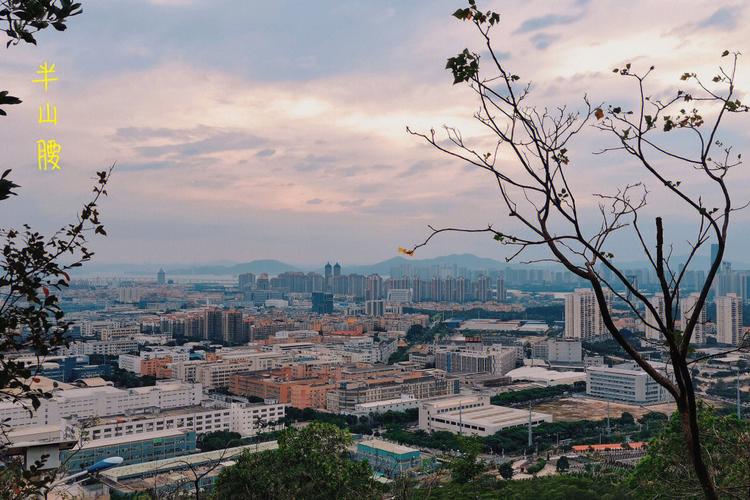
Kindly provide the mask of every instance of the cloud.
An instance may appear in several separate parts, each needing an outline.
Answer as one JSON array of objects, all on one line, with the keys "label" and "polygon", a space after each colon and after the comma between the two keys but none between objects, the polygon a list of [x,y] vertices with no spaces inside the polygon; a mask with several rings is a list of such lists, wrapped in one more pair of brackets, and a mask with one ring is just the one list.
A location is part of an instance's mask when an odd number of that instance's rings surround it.
[{"label": "cloud", "polygon": [[398,175],[398,177],[408,177],[423,173],[428,171],[434,168],[434,166],[431,162],[422,160],[415,163],[411,165],[405,170]]},{"label": "cloud", "polygon": [[187,157],[227,151],[253,149],[266,143],[265,139],[249,133],[236,131],[234,132],[223,132],[215,133],[209,137],[201,140],[155,146],[147,146],[137,147],[135,150],[143,156],[152,157],[168,155],[180,157]]},{"label": "cloud", "polygon": [[582,19],[582,16],[548,14],[548,15],[537,17],[535,17],[525,20],[513,33],[526,33],[541,30],[553,26],[564,25],[573,23]]},{"label": "cloud", "polygon": [[538,33],[531,37],[532,44],[539,50],[543,50],[547,48],[554,42],[560,38],[560,35],[556,35],[547,33]]},{"label": "cloud", "polygon": [[258,151],[255,155],[256,157],[263,158],[270,157],[274,155],[276,151],[275,149],[268,148]]},{"label": "cloud", "polygon": [[725,6],[718,9],[711,15],[697,22],[696,25],[699,29],[733,29],[737,27],[742,8],[738,6]]},{"label": "cloud", "polygon": [[307,201],[306,203],[309,205],[317,205],[321,204],[323,200],[322,200],[319,198],[316,198],[308,200]]}]

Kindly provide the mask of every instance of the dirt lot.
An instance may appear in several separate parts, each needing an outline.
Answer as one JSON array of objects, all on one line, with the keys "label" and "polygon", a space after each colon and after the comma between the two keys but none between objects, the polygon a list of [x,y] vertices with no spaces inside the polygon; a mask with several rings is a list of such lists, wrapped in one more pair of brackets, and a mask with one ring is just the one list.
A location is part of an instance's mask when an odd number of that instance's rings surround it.
[{"label": "dirt lot", "polygon": [[[534,406],[532,410],[552,414],[555,421],[572,421],[585,419],[594,420],[606,418],[607,414],[607,402],[594,399],[582,398],[563,398],[556,401],[544,403]],[[622,412],[630,412],[636,419],[651,411],[657,411],[670,415],[675,409],[675,403],[666,403],[655,405],[643,406],[618,403],[610,403],[610,417],[619,417]]]}]

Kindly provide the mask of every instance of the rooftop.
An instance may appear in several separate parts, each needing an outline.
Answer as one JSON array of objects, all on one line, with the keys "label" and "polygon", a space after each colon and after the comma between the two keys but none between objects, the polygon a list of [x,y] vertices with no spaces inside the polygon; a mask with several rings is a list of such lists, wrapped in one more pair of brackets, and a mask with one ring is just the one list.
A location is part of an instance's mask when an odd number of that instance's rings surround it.
[{"label": "rooftop", "polygon": [[193,454],[172,458],[117,467],[107,470],[101,474],[115,481],[125,478],[138,476],[158,471],[167,471],[171,469],[181,468],[186,466],[186,464],[194,465],[221,460],[226,460],[239,454],[246,450],[250,452],[271,450],[279,447],[276,441],[262,443],[242,446]]},{"label": "rooftop", "polygon": [[416,452],[418,452],[418,450],[401,445],[377,439],[371,439],[369,440],[361,441],[357,443],[358,446],[362,446],[384,451],[395,454],[400,455]]},{"label": "rooftop", "polygon": [[83,445],[75,448],[86,449],[110,446],[126,443],[134,442],[149,441],[165,438],[185,435],[189,432],[175,429],[165,429],[165,430],[141,433],[109,438],[97,439],[83,443]]}]

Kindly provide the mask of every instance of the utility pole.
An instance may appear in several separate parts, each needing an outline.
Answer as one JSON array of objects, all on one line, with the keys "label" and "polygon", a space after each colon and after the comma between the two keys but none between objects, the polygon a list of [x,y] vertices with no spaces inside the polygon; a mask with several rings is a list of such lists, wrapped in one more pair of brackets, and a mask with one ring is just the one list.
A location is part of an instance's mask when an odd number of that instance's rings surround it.
[{"label": "utility pole", "polygon": [[459,434],[462,435],[463,433],[462,410],[463,410],[462,406],[462,402],[463,401],[459,400]]},{"label": "utility pole", "polygon": [[532,407],[530,402],[529,404],[529,408],[528,429],[528,446],[530,450],[533,444],[532,429]]},{"label": "utility pole", "polygon": [[737,368],[736,391],[736,408],[737,416],[738,420],[741,420],[741,404],[740,381],[740,368],[738,364]]}]

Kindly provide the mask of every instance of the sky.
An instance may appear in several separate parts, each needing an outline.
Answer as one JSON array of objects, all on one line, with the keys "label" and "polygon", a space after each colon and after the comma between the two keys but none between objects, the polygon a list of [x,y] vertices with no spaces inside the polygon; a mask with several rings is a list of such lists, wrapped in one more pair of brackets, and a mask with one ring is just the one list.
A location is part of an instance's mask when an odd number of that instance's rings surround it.
[{"label": "sky", "polygon": [[[362,264],[394,257],[399,246],[410,246],[428,235],[427,225],[512,228],[490,176],[442,154],[405,132],[406,126],[422,131],[449,125],[461,128],[465,138],[485,144],[488,134],[471,118],[478,105],[470,89],[453,84],[444,61],[464,48],[481,49],[476,32],[450,15],[464,3],[459,0],[366,0],[257,2],[253,0],[101,0],[83,3],[83,14],[70,20],[67,32],[40,32],[37,46],[21,45],[6,49],[0,58],[1,87],[24,100],[0,120],[3,165],[22,189],[0,209],[0,227],[28,223],[45,232],[68,223],[89,196],[94,172],[116,164],[101,212],[108,236],[92,242],[99,263],[199,263],[271,258],[305,266],[329,260]],[[629,61],[635,69],[657,68],[648,83],[656,94],[676,89],[683,71],[714,76],[723,49],[750,53],[750,6],[740,1],[527,1],[479,2],[501,13],[501,23],[494,32],[495,48],[510,69],[533,87],[532,102],[539,106],[581,106],[584,94],[594,103],[631,103],[637,88],[611,71]],[[586,207],[596,210],[591,193],[608,191],[642,176],[642,170],[619,154],[593,155],[613,140],[588,126],[570,149],[576,191]],[[418,253],[421,258],[463,252],[501,259],[512,253],[485,235],[454,234],[439,238]],[[685,210],[655,186],[649,210],[667,216],[669,237],[679,245],[693,233],[694,221],[685,219]],[[35,140],[52,137],[61,144],[62,172],[38,172],[36,166]],[[728,119],[722,138],[741,151],[748,141],[750,116],[744,114]],[[738,213],[730,242],[729,259],[743,260],[749,243],[747,214]],[[40,63],[55,63],[59,80],[46,91],[31,82]],[[738,204],[750,198],[748,170],[736,169],[729,175]],[[37,124],[37,107],[48,101],[58,106],[58,125]],[[620,254],[631,260],[642,260],[630,236],[614,241]],[[737,81],[741,97],[750,86],[750,61],[741,58]],[[711,197],[711,187],[698,181],[688,188]],[[693,148],[682,136],[673,139],[675,147]],[[509,157],[503,157],[504,168],[517,168]],[[664,169],[681,168],[664,162]]]}]

